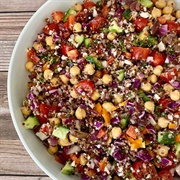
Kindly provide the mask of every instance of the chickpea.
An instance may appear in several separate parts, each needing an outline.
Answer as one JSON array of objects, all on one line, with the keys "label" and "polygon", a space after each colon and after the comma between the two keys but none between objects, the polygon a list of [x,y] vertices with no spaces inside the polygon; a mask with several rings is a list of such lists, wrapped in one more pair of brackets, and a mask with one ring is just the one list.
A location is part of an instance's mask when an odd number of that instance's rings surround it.
[{"label": "chickpea", "polygon": [[111,82],[112,82],[112,76],[108,74],[104,74],[102,78],[102,82],[107,85]]},{"label": "chickpea", "polygon": [[86,165],[88,161],[86,157],[86,154],[84,153],[82,153],[79,158],[80,162],[80,163],[82,166]]},{"label": "chickpea", "polygon": [[64,140],[59,138],[58,141],[58,145],[63,146],[68,146],[70,143],[68,138],[67,136]]},{"label": "chickpea", "polygon": [[124,101],[122,100],[124,100],[122,95],[120,94],[115,94],[114,97],[114,102],[115,104],[119,104],[120,103]]},{"label": "chickpea", "polygon": [[117,139],[122,133],[122,131],[120,127],[113,127],[113,129],[111,131],[112,137],[113,139]]},{"label": "chickpea", "polygon": [[170,96],[171,100],[176,101],[178,101],[180,98],[180,92],[177,90],[172,91],[170,92]]},{"label": "chickpea", "polygon": [[115,110],[117,108],[110,102],[104,102],[102,105],[102,106],[106,111],[111,112]]},{"label": "chickpea", "polygon": [[173,7],[169,6],[166,6],[163,10],[163,14],[169,15],[167,14],[172,14],[173,10]]},{"label": "chickpea", "polygon": [[73,27],[73,32],[81,32],[82,30],[82,25],[79,23],[75,23]]},{"label": "chickpea", "polygon": [[82,5],[80,3],[76,3],[74,6],[74,10],[77,11],[77,12],[82,10]]},{"label": "chickpea", "polygon": [[33,72],[34,70],[34,66],[33,62],[29,61],[25,64],[26,71],[27,69],[29,72]]},{"label": "chickpea", "polygon": [[160,9],[164,8],[166,5],[166,1],[164,0],[158,0],[155,4],[156,7]]},{"label": "chickpea", "polygon": [[84,73],[89,75],[93,75],[95,72],[94,65],[92,64],[86,64],[85,68],[84,69]]},{"label": "chickpea", "polygon": [[95,101],[98,99],[99,99],[100,95],[100,94],[96,89],[91,96],[91,99]]},{"label": "chickpea", "polygon": [[46,36],[46,39],[45,40],[47,45],[51,46],[53,44],[53,40],[52,36]]},{"label": "chickpea", "polygon": [[61,84],[60,83],[58,78],[55,77],[51,79],[50,82],[53,87],[57,87]]},{"label": "chickpea", "polygon": [[172,0],[168,0],[167,5],[168,6],[172,6],[174,9],[175,5],[175,2]]},{"label": "chickpea", "polygon": [[168,126],[169,122],[169,120],[164,117],[160,117],[159,119],[158,117],[158,123],[159,127],[164,128],[166,128]]},{"label": "chickpea", "polygon": [[165,21],[169,20],[173,20],[173,22],[176,18],[170,14],[166,15],[163,15],[163,17],[167,20]]},{"label": "chickpea", "polygon": [[24,106],[20,108],[21,111],[23,115],[27,115],[27,116],[31,114],[31,110]]},{"label": "chickpea", "polygon": [[149,76],[149,78],[148,78],[150,82],[154,84],[155,83],[156,83],[158,79],[156,75],[155,74],[151,74],[153,75]]},{"label": "chickpea", "polygon": [[78,94],[76,93],[74,89],[73,88],[70,92],[71,97],[76,98],[78,98]]},{"label": "chickpea", "polygon": [[33,48],[37,51],[41,48],[43,47],[41,43],[34,42],[36,43],[33,44]]},{"label": "chickpea", "polygon": [[48,150],[48,151],[51,155],[55,154],[58,150],[58,146],[56,145],[57,146],[52,146],[50,145],[47,150]]},{"label": "chickpea", "polygon": [[161,10],[155,7],[154,7],[152,11],[152,17],[156,18],[161,17],[162,14]]},{"label": "chickpea", "polygon": [[170,148],[167,146],[163,145],[159,145],[157,148],[156,152],[158,152],[156,153],[162,157],[164,157],[168,155],[168,152]]},{"label": "chickpea", "polygon": [[78,138],[70,134],[69,133],[69,137],[70,141],[76,143],[74,142],[78,142]]},{"label": "chickpea", "polygon": [[144,106],[146,111],[152,113],[154,112],[155,107],[154,102],[150,101],[146,101],[148,102],[145,102]]},{"label": "chickpea", "polygon": [[61,81],[65,84],[67,84],[69,80],[66,75],[60,75],[60,77]]},{"label": "chickpea", "polygon": [[143,82],[141,85],[141,89],[146,92],[148,92],[152,89],[152,85],[148,82],[144,84]]},{"label": "chickpea", "polygon": [[46,80],[51,79],[52,79],[53,75],[53,71],[49,69],[46,69],[44,72],[44,77]]},{"label": "chickpea", "polygon": [[170,93],[173,89],[174,91],[174,87],[167,83],[165,84],[164,84],[163,88],[165,92]]},{"label": "chickpea", "polygon": [[158,76],[160,76],[163,70],[163,67],[160,65],[159,65],[155,67],[153,71],[154,74]]},{"label": "chickpea", "polygon": [[72,76],[76,76],[80,74],[80,68],[79,67],[75,65],[76,66],[71,67],[70,72],[71,77]]},{"label": "chickpea", "polygon": [[165,117],[162,117],[158,118],[158,126],[162,128],[166,128],[167,127],[169,122],[168,119],[165,118]]},{"label": "chickpea", "polygon": [[72,77],[70,80],[71,84],[75,85],[76,84],[78,83],[78,79],[76,77]]},{"label": "chickpea", "polygon": [[51,125],[56,125],[60,124],[60,119],[58,118],[53,117],[55,118],[50,118],[49,121]]},{"label": "chickpea", "polygon": [[176,18],[179,19],[180,17],[180,10],[177,10],[176,13]]},{"label": "chickpea", "polygon": [[117,34],[113,32],[109,32],[107,35],[107,38],[111,41],[112,41],[116,38]]},{"label": "chickpea", "polygon": [[77,119],[82,119],[86,117],[86,111],[83,109],[79,107],[76,109],[75,115]]}]

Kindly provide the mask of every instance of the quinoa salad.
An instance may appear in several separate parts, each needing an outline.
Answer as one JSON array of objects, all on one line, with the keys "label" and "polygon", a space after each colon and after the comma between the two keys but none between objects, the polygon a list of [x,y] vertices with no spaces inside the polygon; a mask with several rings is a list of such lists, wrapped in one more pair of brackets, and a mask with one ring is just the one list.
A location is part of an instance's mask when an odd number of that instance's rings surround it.
[{"label": "quinoa salad", "polygon": [[28,93],[22,104],[21,111],[24,117],[23,124],[26,129],[31,129],[42,142],[49,153],[54,156],[54,160],[65,166],[58,170],[67,175],[77,175],[83,180],[163,180],[172,180],[180,175],[180,44],[180,10],[175,9],[176,5],[173,0],[102,0],[97,2],[87,1],[74,4],[67,12],[57,11],[52,13],[51,17],[45,19],[45,25],[33,43],[27,50],[27,60],[25,67],[29,73]]}]

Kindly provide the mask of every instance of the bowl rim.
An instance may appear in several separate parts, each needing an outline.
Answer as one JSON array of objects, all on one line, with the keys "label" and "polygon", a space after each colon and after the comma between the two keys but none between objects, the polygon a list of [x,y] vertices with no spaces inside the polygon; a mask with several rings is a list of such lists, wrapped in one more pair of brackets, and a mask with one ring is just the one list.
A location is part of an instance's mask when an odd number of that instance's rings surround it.
[{"label": "bowl rim", "polygon": [[[60,1],[58,0],[47,0],[31,17],[26,24],[20,34],[16,42],[11,56],[8,70],[7,85],[7,90],[8,104],[12,121],[19,138],[23,145],[26,150],[35,163],[39,166],[41,170],[51,178],[53,179],[57,179],[48,169],[44,167],[42,163],[38,160],[34,154],[30,149],[29,146],[21,133],[16,120],[15,115],[15,113],[12,104],[11,84],[11,80],[13,67],[13,61],[15,58],[15,54],[18,49],[18,45],[19,45],[21,41],[23,36],[28,29],[29,25],[34,21],[34,17],[44,9],[48,4],[53,2],[54,1]],[[82,1],[80,0],[70,0],[73,2]],[[60,0],[63,1],[67,1],[65,0]],[[91,1],[95,1],[97,0],[93,0]],[[180,1],[179,4],[177,5],[180,5]]]},{"label": "bowl rim", "polygon": [[56,178],[49,170],[44,167],[42,163],[38,160],[34,154],[30,149],[29,146],[21,133],[19,128],[15,116],[16,118],[12,104],[11,87],[11,81],[13,66],[13,61],[15,58],[15,54],[18,49],[18,45],[19,45],[21,41],[23,36],[28,29],[29,25],[34,21],[34,17],[36,17],[38,13],[40,13],[49,3],[53,3],[52,2],[51,0],[47,0],[42,6],[38,8],[38,9],[30,18],[25,25],[20,34],[15,44],[10,60],[8,71],[7,86],[7,90],[8,102],[11,118],[13,122],[13,124],[20,140],[22,143],[24,147],[30,156],[33,160],[40,168],[43,172],[53,179],[57,179]]}]

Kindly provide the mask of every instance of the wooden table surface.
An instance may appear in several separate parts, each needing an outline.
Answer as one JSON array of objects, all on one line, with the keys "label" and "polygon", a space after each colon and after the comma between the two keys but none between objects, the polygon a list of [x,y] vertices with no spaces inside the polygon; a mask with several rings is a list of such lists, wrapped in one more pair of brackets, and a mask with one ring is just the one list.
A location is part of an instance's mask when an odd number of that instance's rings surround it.
[{"label": "wooden table surface", "polygon": [[20,0],[0,0],[0,180],[24,180],[39,180],[41,179],[46,180],[50,179],[35,163],[31,158],[21,143],[13,125],[8,106],[7,93],[7,81],[8,67],[13,48],[20,33],[22,29],[33,14],[46,0],[32,0],[28,1]]}]

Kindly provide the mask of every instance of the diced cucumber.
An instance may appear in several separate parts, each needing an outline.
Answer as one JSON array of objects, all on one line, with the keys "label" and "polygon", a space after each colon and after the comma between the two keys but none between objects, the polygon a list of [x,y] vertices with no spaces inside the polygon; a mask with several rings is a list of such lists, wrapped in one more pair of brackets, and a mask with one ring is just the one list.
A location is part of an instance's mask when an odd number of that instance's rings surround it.
[{"label": "diced cucumber", "polygon": [[144,28],[142,32],[139,34],[138,38],[139,40],[143,40],[147,38],[149,34],[147,26],[146,28]]},{"label": "diced cucumber", "polygon": [[87,48],[91,46],[92,46],[92,39],[90,38],[85,38],[84,43],[85,47]]},{"label": "diced cucumber", "polygon": [[55,127],[52,133],[52,135],[63,140],[65,139],[69,131],[69,129],[65,127],[61,126],[56,126],[58,127]]},{"label": "diced cucumber", "polygon": [[117,22],[114,20],[113,20],[108,29],[109,29],[110,32],[114,32],[119,33],[123,32],[123,28],[118,26]]},{"label": "diced cucumber", "polygon": [[36,125],[40,125],[40,124],[36,116],[29,116],[24,122],[23,120],[23,124],[25,128],[26,129],[33,129]]},{"label": "diced cucumber", "polygon": [[167,145],[171,145],[175,143],[175,140],[176,134],[172,132],[165,132],[159,131],[158,134],[158,143]]},{"label": "diced cucumber", "polygon": [[89,62],[94,64],[96,69],[99,70],[101,70],[103,67],[101,61],[100,61],[95,57],[91,56],[87,56],[89,57],[86,57],[86,60]]},{"label": "diced cucumber", "polygon": [[119,70],[118,73],[119,73],[118,77],[117,77],[120,82],[122,82],[124,80],[125,74],[125,70]]},{"label": "diced cucumber", "polygon": [[125,129],[126,128],[128,124],[128,119],[130,118],[127,117],[125,117],[121,119],[120,124],[122,125],[120,125],[122,129]]},{"label": "diced cucumber", "polygon": [[74,167],[71,166],[69,162],[68,161],[61,171],[61,173],[68,175],[72,175],[74,171]]},{"label": "diced cucumber", "polygon": [[72,8],[70,8],[66,13],[63,19],[63,22],[66,22],[67,21],[69,16],[72,14],[76,15],[76,11]]},{"label": "diced cucumber", "polygon": [[180,158],[180,142],[179,142],[175,144],[175,148],[176,150],[175,155],[178,157],[176,158]]},{"label": "diced cucumber", "polygon": [[131,11],[130,9],[126,9],[123,13],[124,14],[122,14],[125,19],[129,20],[130,19],[130,15]]},{"label": "diced cucumber", "polygon": [[138,0],[139,3],[143,6],[149,8],[153,6],[153,4],[151,0]]},{"label": "diced cucumber", "polygon": [[75,37],[75,41],[79,44],[77,45],[81,45],[83,43],[84,39],[84,35],[83,34],[81,35],[76,35]]}]

